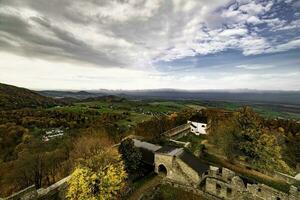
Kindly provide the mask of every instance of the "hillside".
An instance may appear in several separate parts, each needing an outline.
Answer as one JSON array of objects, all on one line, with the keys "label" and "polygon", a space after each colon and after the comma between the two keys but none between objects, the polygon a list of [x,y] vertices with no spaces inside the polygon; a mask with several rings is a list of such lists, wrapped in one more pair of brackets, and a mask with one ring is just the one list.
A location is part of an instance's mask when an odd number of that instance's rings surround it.
[{"label": "hillside", "polygon": [[40,95],[30,90],[13,86],[0,83],[0,110],[14,109],[25,108],[47,107],[50,107],[55,105],[60,104],[60,102],[51,98]]}]

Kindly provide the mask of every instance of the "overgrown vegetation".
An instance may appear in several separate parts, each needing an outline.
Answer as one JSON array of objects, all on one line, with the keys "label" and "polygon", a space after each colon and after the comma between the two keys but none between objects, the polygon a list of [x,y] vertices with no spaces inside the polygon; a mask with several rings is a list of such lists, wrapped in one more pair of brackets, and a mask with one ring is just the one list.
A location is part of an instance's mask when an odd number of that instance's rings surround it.
[{"label": "overgrown vegetation", "polygon": [[234,161],[235,160],[242,160],[258,169],[284,172],[289,174],[293,174],[296,163],[299,162],[299,150],[296,150],[294,146],[288,145],[292,143],[299,147],[299,135],[300,127],[298,123],[292,122],[287,123],[283,120],[267,120],[263,118],[256,113],[249,107],[244,107],[237,112],[222,118],[214,116],[208,131],[209,131],[209,141],[222,151],[228,160]]}]

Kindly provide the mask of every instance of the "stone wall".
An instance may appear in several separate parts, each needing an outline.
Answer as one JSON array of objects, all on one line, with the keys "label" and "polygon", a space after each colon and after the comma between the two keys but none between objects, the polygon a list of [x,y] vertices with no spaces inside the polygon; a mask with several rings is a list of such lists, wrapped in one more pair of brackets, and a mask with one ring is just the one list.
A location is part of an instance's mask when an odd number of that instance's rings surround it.
[{"label": "stone wall", "polygon": [[67,185],[67,182],[70,178],[70,176],[67,177],[61,180],[46,188],[42,188],[38,189],[35,188],[35,184],[10,196],[6,198],[0,199],[1,200],[55,200],[59,199],[60,200],[64,200],[65,198],[65,193]]},{"label": "stone wall", "polygon": [[297,182],[297,179],[296,178],[286,174],[279,172],[275,171],[274,174],[274,176],[272,177],[283,180],[290,184],[293,184]]},{"label": "stone wall", "polygon": [[211,194],[205,192],[199,188],[197,188],[189,186],[182,184],[177,183],[172,180],[168,179],[164,179],[162,183],[164,184],[168,184],[172,186],[173,187],[182,189],[188,192],[191,192],[197,195],[205,197],[208,199],[213,200],[218,200],[221,198],[218,198],[218,197]]},{"label": "stone wall", "polygon": [[213,167],[211,165],[210,169],[205,178],[205,186],[204,191],[208,193],[212,194],[221,198],[228,199],[237,199],[238,196],[241,200],[242,198],[241,196],[246,192],[246,188],[241,178],[235,175],[235,173],[230,170],[225,168],[221,168]]},{"label": "stone wall", "polygon": [[296,200],[300,199],[300,193],[295,186],[290,186],[290,191],[287,193],[282,192],[263,184],[247,184],[246,186],[240,177],[236,176],[234,172],[228,169],[224,168],[210,167],[210,169],[204,178],[205,178],[205,186],[204,191],[208,193],[216,196],[222,199],[246,199],[277,200]]},{"label": "stone wall", "polygon": [[182,184],[197,186],[200,182],[201,181],[201,177],[193,170],[183,162],[179,159],[178,159],[174,156],[165,155],[161,154],[156,154],[155,157],[155,172],[159,174],[159,166],[164,166],[167,170],[167,172],[166,177],[169,179]]},{"label": "stone wall", "polygon": [[166,137],[176,139],[178,139],[186,135],[190,132],[190,124],[184,124],[179,126],[178,126],[163,133]]},{"label": "stone wall", "polygon": [[70,178],[72,176],[69,176],[65,178],[48,187],[49,188],[42,188],[37,191],[38,193],[38,199],[41,200],[52,200],[61,199],[65,199],[65,194],[67,186],[67,182]]},{"label": "stone wall", "polygon": [[13,194],[10,196],[6,198],[1,199],[0,197],[0,199],[3,200],[27,200],[36,199],[38,194],[36,189],[35,186],[36,185],[31,185],[33,186],[30,186],[18,192]]}]

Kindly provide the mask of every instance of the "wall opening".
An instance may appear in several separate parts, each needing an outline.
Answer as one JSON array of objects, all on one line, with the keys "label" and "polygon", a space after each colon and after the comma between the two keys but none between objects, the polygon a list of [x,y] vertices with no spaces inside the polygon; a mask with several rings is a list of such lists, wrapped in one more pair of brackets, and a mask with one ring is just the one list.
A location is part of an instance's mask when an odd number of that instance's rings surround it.
[{"label": "wall opening", "polygon": [[217,172],[217,175],[222,176],[222,168],[219,168]]},{"label": "wall opening", "polygon": [[216,190],[217,194],[220,194],[221,190],[221,185],[217,183],[216,186]]},{"label": "wall opening", "polygon": [[162,164],[158,166],[158,171],[159,175],[166,176],[167,175],[167,171],[166,167]]}]

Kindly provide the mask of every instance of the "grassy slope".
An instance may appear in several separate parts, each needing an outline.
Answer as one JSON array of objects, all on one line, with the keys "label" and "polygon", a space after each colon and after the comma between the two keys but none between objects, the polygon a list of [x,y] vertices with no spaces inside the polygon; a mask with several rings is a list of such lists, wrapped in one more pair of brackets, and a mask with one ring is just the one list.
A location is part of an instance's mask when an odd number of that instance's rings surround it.
[{"label": "grassy slope", "polygon": [[27,107],[31,108],[40,107],[47,107],[52,106],[58,104],[58,101],[54,100],[54,99],[42,96],[30,90],[9,85],[3,84],[0,83],[0,110],[3,109],[17,109]]}]

